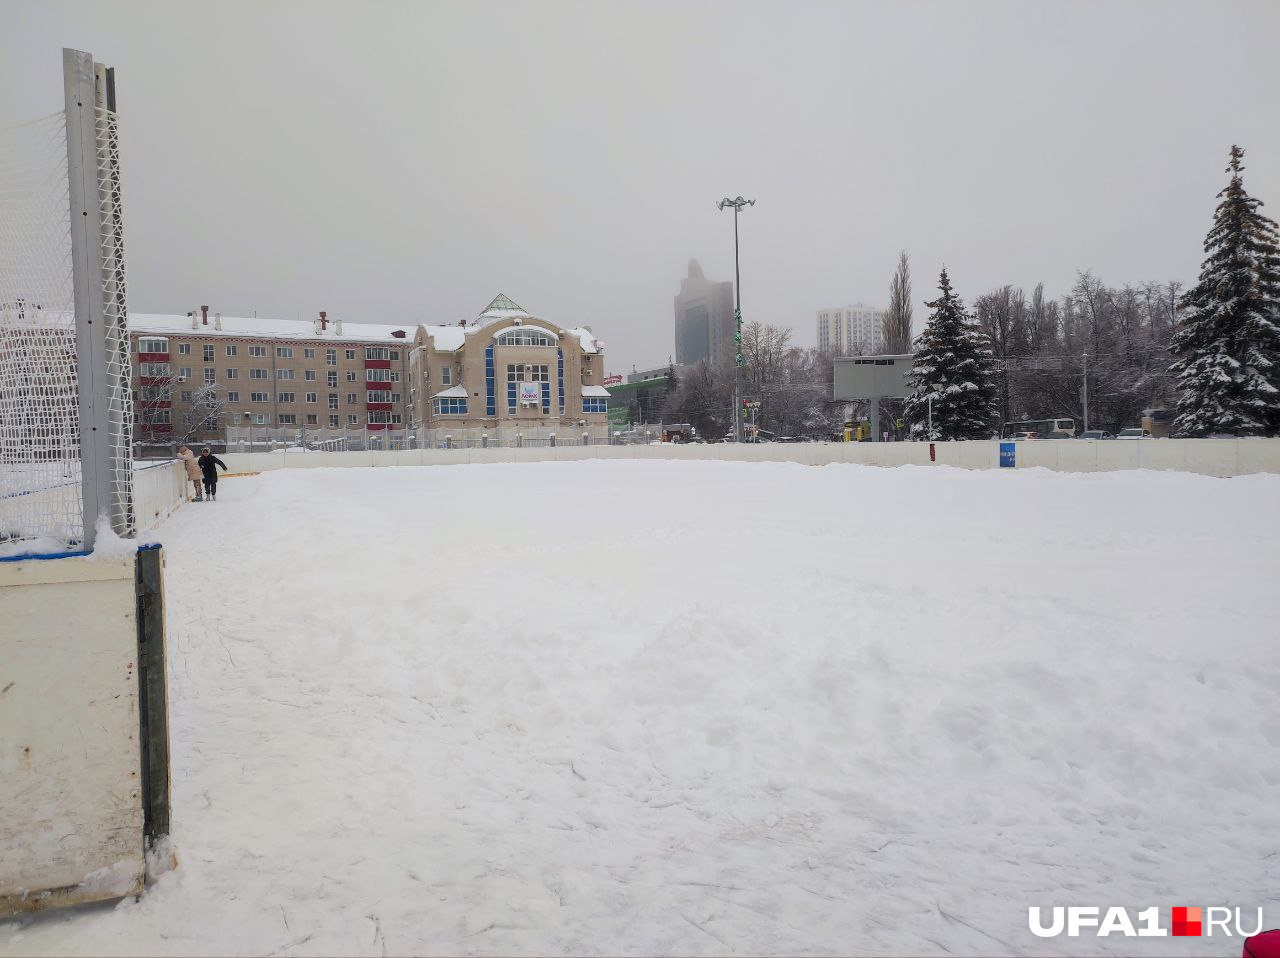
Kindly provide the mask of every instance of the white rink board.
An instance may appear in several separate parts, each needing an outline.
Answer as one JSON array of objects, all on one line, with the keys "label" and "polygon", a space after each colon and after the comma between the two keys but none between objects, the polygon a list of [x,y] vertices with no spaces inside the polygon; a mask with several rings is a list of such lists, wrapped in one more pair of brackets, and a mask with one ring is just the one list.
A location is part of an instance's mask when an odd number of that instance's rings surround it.
[{"label": "white rink board", "polygon": [[115,898],[141,891],[144,867],[139,732],[134,555],[108,559],[69,558],[0,563],[0,751],[0,915],[81,902]]},{"label": "white rink board", "polygon": [[[774,443],[738,445],[724,444],[585,446],[580,445],[337,452],[280,451],[269,453],[224,453],[230,472],[253,473],[285,468],[323,468],[480,463],[569,461],[585,459],[678,459],[724,461],[785,461],[813,465],[848,463],[882,466],[929,465],[929,443]],[[1165,439],[1137,441],[1059,440],[1016,443],[1016,468],[1040,467],[1063,472],[1104,472],[1131,469],[1171,470],[1226,477],[1264,472],[1280,473],[1280,439]],[[967,441],[935,443],[936,464],[971,469],[999,468],[999,441]]]}]

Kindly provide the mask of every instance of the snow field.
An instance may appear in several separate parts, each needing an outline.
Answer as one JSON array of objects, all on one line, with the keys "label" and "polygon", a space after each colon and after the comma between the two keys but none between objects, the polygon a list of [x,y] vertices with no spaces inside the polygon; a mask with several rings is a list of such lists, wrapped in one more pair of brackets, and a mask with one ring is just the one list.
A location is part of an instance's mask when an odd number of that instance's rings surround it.
[{"label": "snow field", "polygon": [[[1219,480],[1174,473],[1071,474],[757,463],[589,461],[446,467],[284,471],[221,482],[219,502],[187,505],[154,534],[166,544],[176,847],[182,863],[138,902],[0,924],[0,954],[726,954],[1134,954],[1148,939],[1036,939],[1027,928],[1028,905],[1260,905],[1280,925],[1280,688],[1279,476]],[[1150,954],[1220,954],[1222,941],[1173,937],[1152,944]]]}]

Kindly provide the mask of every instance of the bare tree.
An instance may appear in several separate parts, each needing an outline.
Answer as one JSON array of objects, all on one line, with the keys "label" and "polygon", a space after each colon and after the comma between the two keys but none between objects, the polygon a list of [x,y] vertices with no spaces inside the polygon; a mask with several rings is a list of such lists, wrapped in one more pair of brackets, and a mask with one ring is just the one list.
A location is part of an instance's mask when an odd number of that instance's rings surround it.
[{"label": "bare tree", "polygon": [[912,316],[910,271],[908,255],[905,250],[900,252],[899,264],[890,284],[889,306],[884,322],[885,351],[892,354],[904,354],[910,352],[912,339]]}]

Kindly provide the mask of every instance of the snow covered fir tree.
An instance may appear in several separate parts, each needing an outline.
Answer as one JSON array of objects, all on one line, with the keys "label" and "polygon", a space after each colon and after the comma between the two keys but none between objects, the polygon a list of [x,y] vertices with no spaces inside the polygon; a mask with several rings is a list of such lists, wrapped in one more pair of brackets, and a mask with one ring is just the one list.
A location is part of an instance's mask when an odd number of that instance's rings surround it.
[{"label": "snow covered fir tree", "polygon": [[1221,433],[1243,436],[1280,434],[1280,243],[1277,238],[1277,224],[1258,210],[1263,204],[1245,192],[1241,175],[1244,150],[1234,144],[1230,151],[1230,182],[1221,192],[1213,223],[1204,243],[1205,257],[1197,285],[1186,293],[1181,304],[1185,312],[1170,345],[1179,391],[1175,436],[1200,437]]},{"label": "snow covered fir tree", "polygon": [[904,405],[904,415],[915,439],[944,440],[982,439],[991,437],[995,403],[991,347],[987,337],[964,311],[962,300],[953,293],[945,267],[941,273],[939,286],[942,296],[925,304],[932,312],[916,344],[910,383],[912,390]]}]

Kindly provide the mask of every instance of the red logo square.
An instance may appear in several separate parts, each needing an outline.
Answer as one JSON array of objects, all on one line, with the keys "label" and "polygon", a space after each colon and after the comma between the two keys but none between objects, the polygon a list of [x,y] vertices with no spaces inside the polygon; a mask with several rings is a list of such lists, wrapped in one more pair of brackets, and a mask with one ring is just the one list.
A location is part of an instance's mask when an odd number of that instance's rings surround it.
[{"label": "red logo square", "polygon": [[1201,936],[1201,907],[1172,907],[1172,935],[1177,936]]}]

